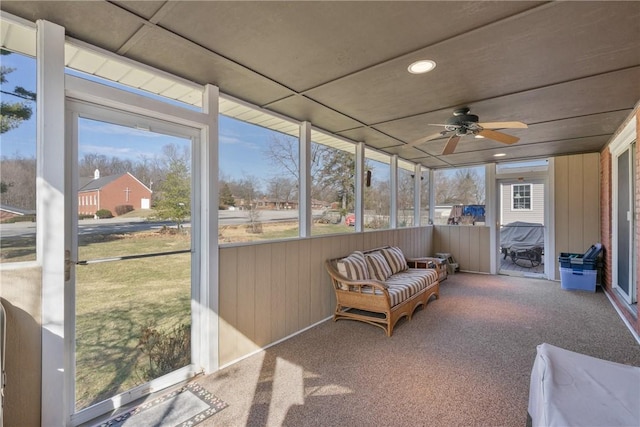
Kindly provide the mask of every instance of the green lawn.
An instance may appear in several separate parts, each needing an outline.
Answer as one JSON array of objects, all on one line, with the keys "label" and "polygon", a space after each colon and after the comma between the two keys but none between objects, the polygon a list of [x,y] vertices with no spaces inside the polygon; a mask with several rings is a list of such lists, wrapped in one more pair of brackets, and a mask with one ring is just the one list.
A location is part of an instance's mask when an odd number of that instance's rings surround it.
[{"label": "green lawn", "polygon": [[[190,322],[190,253],[185,254],[92,264],[77,267],[76,303],[76,393],[77,409],[82,408],[147,381],[144,374],[150,360],[137,348],[144,326],[153,325],[160,331],[170,331],[178,325]],[[84,242],[80,249],[83,260],[135,253],[170,251],[189,246],[187,237],[157,234],[132,234],[113,239]]]}]

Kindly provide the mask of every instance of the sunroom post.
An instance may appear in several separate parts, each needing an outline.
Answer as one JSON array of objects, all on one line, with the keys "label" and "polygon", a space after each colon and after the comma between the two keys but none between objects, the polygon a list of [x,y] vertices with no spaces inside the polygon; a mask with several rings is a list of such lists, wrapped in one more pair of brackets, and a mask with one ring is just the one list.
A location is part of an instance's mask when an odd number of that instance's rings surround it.
[{"label": "sunroom post", "polygon": [[414,209],[413,211],[414,215],[413,226],[421,226],[426,225],[421,223],[421,203],[422,177],[422,166],[419,164],[415,164],[413,173],[414,179],[414,202],[413,200]]},{"label": "sunroom post", "polygon": [[65,303],[65,250],[71,247],[69,225],[65,219],[69,217],[65,212],[65,167],[68,163],[65,147],[65,70],[64,58],[65,28],[43,20],[37,20],[37,156],[36,209],[38,215],[36,226],[37,257],[42,267],[42,373],[41,426],[58,426],[66,424],[73,410],[74,402],[68,402],[70,384],[65,383],[65,374],[71,367],[65,363],[65,336],[64,331],[65,311],[74,308]]},{"label": "sunroom post", "polygon": [[390,205],[390,221],[389,228],[397,228],[397,220],[398,198],[398,155],[392,155],[390,159],[390,187],[391,191],[390,198],[391,196]]},{"label": "sunroom post", "polygon": [[299,237],[307,237],[311,236],[311,221],[312,217],[311,198],[311,123],[307,121],[300,123],[299,154],[299,232]]},{"label": "sunroom post", "polygon": [[365,163],[365,145],[362,141],[356,144],[355,186],[354,198],[355,228],[356,232],[361,232],[364,228],[364,185]]}]

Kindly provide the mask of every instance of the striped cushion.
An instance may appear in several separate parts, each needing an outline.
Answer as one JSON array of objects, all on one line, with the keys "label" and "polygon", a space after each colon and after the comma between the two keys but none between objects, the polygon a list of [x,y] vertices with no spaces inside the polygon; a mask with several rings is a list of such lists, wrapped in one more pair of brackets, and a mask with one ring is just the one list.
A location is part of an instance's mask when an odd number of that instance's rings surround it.
[{"label": "striped cushion", "polygon": [[366,260],[370,277],[383,282],[392,274],[391,269],[384,256],[381,252],[376,251],[365,255]]},{"label": "striped cushion", "polygon": [[397,247],[390,247],[386,248],[382,248],[382,252],[386,259],[391,269],[392,274],[395,274],[407,270],[408,268],[407,262],[401,249]]},{"label": "striped cushion", "polygon": [[[365,280],[369,279],[369,274],[366,261],[363,253],[357,250],[347,257],[340,260],[337,264],[339,272],[350,280]],[[343,289],[348,290],[348,286],[342,286]]]}]

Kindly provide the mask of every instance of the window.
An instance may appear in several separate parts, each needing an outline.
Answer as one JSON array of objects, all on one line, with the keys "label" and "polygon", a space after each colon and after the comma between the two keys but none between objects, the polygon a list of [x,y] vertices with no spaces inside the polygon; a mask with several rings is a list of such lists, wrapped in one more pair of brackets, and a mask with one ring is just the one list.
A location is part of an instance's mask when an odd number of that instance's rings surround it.
[{"label": "window", "polygon": [[408,227],[414,225],[414,216],[415,172],[415,168],[413,164],[399,159],[398,164],[398,178],[397,201],[397,227]]},{"label": "window", "polygon": [[[228,243],[295,238],[299,236],[298,192],[299,172],[299,141],[297,137],[287,133],[280,132],[220,114],[219,130],[220,134],[219,159],[220,166],[219,185],[219,240],[221,244]],[[292,124],[297,133],[298,124]],[[261,115],[254,111],[253,116]]]},{"label": "window", "polygon": [[8,262],[31,261],[36,259],[36,101],[36,59],[29,56],[3,49],[1,70],[2,112],[0,150],[0,262]]},{"label": "window", "polygon": [[420,193],[420,225],[422,226],[430,224],[430,208],[429,201],[430,203],[429,186],[429,170],[425,168],[422,168],[421,176]]},{"label": "window", "polygon": [[512,187],[512,210],[531,210],[531,184],[513,184]]},{"label": "window", "polygon": [[311,164],[311,205],[313,220],[311,226],[311,235],[331,234],[351,232],[355,231],[355,215],[354,211],[355,193],[355,145],[312,129]]},{"label": "window", "polygon": [[485,169],[481,167],[449,169],[437,170],[434,174],[435,207],[434,224],[471,224],[484,221],[485,189]]},{"label": "window", "polygon": [[365,149],[365,173],[368,178],[365,178],[364,201],[364,224],[365,230],[387,229],[390,225],[390,203],[391,199],[390,176],[390,156],[371,150]]}]

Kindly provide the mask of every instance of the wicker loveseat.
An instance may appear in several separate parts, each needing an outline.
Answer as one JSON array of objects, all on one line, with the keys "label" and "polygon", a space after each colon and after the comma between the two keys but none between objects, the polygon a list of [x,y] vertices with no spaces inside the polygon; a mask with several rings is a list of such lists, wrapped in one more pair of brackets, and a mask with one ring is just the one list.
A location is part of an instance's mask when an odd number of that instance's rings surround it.
[{"label": "wicker loveseat", "polygon": [[363,252],[357,251],[345,257],[326,260],[326,268],[331,278],[337,300],[333,320],[350,319],[365,322],[382,328],[388,336],[392,335],[394,326],[399,319],[405,316],[410,320],[415,309],[420,305],[425,306],[432,296],[439,297],[439,275],[435,268],[409,268],[410,265],[430,266],[423,263],[416,263],[405,257],[400,248],[387,246]]}]

